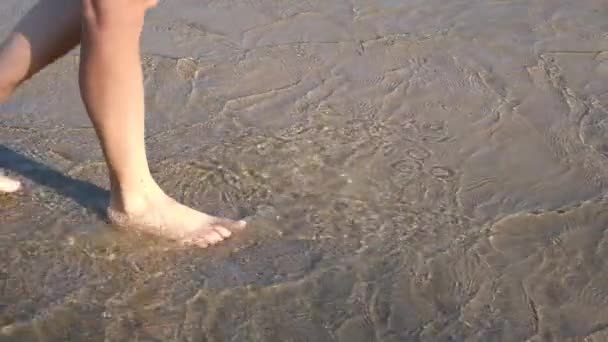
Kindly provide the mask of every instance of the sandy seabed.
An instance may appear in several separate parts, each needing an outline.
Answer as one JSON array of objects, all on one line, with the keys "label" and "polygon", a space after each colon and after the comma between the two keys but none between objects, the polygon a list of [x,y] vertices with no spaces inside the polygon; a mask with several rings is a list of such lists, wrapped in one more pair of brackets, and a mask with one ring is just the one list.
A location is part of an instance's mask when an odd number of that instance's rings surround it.
[{"label": "sandy seabed", "polygon": [[[147,111],[147,144],[155,178],[173,197],[213,214],[251,219],[249,231],[211,250],[177,248],[173,243],[113,229],[97,214],[107,199],[104,161],[77,92],[77,49],[25,84],[10,102],[0,107],[0,165],[34,183],[28,195],[0,195],[0,341],[530,341],[608,341],[608,180],[608,3],[604,0],[542,0],[520,1],[454,0],[283,0],[225,1],[166,0],[149,13],[142,42]],[[3,0],[0,6],[0,31],[4,36],[34,1]]]}]

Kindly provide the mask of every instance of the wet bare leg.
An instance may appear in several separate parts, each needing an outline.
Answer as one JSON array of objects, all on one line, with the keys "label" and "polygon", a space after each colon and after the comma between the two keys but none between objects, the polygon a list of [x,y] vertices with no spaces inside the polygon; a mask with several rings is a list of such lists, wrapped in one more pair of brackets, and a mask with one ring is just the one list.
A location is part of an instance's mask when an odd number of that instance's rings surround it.
[{"label": "wet bare leg", "polygon": [[[80,42],[81,32],[85,32],[88,39],[84,45],[81,72],[81,87],[85,103],[90,110],[90,116],[96,127],[108,162],[112,187],[112,202],[108,214],[115,223],[143,228],[147,231],[183,241],[205,246],[215,243],[227,237],[235,230],[243,228],[244,224],[209,216],[179,204],[164,194],[151,177],[147,167],[143,137],[143,93],[139,60],[138,42],[145,10],[152,5],[152,1],[129,0],[115,1],[86,1],[87,11],[83,12],[83,0],[41,0],[24,17],[0,48],[0,103],[4,102],[19,85],[59,57],[70,51]],[[20,183],[0,174],[0,192],[14,192],[22,188]]]},{"label": "wet bare leg", "polygon": [[110,218],[115,224],[132,227],[180,241],[206,247],[217,243],[229,237],[235,231],[244,228],[245,223],[210,216],[180,204],[165,194],[153,179],[149,171],[144,142],[144,99],[143,78],[140,61],[139,41],[146,10],[155,4],[148,0],[83,0],[83,23],[81,48],[80,85],[83,100],[101,143],[109,170],[111,185],[111,203],[108,212]]},{"label": "wet bare leg", "polygon": [[[0,47],[0,103],[5,102],[12,94],[19,85],[48,65],[77,46],[80,40],[81,14],[81,0],[42,0],[33,7],[20,21]],[[19,191],[22,186],[18,181],[5,176],[0,171],[0,192],[12,192]]]},{"label": "wet bare leg", "polygon": [[51,63],[71,50],[79,44],[80,38],[81,16],[81,0],[41,0],[22,18],[4,42],[0,51],[0,103],[6,100],[19,85]]}]

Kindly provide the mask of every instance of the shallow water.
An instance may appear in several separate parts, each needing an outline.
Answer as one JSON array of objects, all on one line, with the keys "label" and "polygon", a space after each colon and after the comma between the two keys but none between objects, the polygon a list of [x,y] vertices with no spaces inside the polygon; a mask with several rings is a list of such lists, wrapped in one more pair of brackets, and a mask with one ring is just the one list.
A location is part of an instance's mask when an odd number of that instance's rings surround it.
[{"label": "shallow water", "polygon": [[[608,201],[605,197],[608,185],[608,3],[604,0],[458,1],[286,0],[221,1],[167,0],[149,14],[143,39],[148,119],[148,147],[155,177],[169,193],[185,203],[215,214],[251,219],[249,231],[211,250],[177,248],[174,244],[113,229],[105,224],[97,209],[107,201],[107,183],[101,153],[79,98],[76,78],[78,51],[74,51],[26,84],[9,104],[0,106],[0,166],[31,180],[33,187],[29,195],[0,195],[0,341],[130,341],[583,341],[608,341]],[[4,0],[0,7],[0,29],[4,35],[33,1]]]}]

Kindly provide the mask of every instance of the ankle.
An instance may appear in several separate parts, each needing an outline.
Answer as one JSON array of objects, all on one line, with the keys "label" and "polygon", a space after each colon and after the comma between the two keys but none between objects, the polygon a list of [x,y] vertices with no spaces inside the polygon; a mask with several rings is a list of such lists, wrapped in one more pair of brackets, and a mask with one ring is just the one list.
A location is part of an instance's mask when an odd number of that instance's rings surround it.
[{"label": "ankle", "polygon": [[144,184],[140,184],[136,187],[128,187],[116,185],[113,185],[111,189],[111,208],[118,211],[129,214],[134,214],[142,212],[153,202],[165,197],[164,193],[154,181],[151,181]]}]

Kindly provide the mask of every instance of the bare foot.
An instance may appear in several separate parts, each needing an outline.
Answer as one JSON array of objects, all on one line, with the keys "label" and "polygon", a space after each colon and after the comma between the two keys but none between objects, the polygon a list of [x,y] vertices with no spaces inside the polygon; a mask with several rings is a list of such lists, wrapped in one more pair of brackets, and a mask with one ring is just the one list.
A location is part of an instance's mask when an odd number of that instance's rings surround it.
[{"label": "bare foot", "polygon": [[155,190],[153,195],[123,196],[123,200],[113,199],[107,214],[111,222],[116,225],[133,229],[171,239],[185,244],[194,245],[205,248],[218,243],[230,237],[234,232],[242,230],[246,225],[245,221],[237,221],[211,216],[195,210],[179,203],[159,190]]},{"label": "bare foot", "polygon": [[0,192],[10,193],[14,192],[19,191],[22,187],[21,183],[18,181],[0,174]]}]

